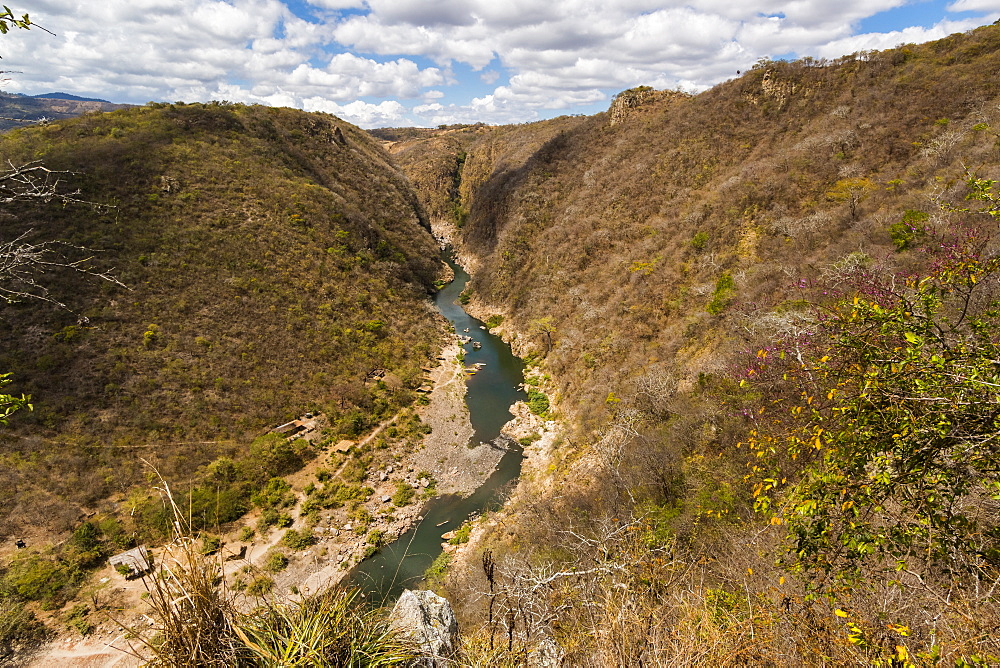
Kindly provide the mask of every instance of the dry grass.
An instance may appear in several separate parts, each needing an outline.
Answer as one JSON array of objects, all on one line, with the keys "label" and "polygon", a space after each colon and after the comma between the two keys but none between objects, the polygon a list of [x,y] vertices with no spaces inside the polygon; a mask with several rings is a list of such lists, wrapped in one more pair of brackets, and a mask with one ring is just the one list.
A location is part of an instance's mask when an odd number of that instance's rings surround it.
[{"label": "dry grass", "polygon": [[228,589],[222,576],[222,555],[203,556],[185,524],[182,510],[174,504],[176,536],[151,574],[144,577],[154,625],[128,629],[137,642],[132,652],[152,666],[210,666],[291,668],[295,666],[370,667],[405,665],[419,655],[416,648],[391,627],[384,610],[367,609],[354,592],[332,590],[293,600],[283,600],[265,595],[246,598]]}]

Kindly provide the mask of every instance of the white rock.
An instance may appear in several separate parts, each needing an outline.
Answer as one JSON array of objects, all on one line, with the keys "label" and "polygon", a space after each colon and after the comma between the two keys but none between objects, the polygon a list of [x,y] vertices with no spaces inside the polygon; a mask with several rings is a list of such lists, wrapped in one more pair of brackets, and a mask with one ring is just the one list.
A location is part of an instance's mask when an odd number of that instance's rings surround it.
[{"label": "white rock", "polygon": [[454,654],[457,642],[458,632],[457,621],[449,602],[445,599],[429,591],[419,590],[406,590],[399,598],[390,616],[393,626],[416,641],[426,655],[413,665],[424,666],[428,668],[443,668],[450,663],[449,658]]}]

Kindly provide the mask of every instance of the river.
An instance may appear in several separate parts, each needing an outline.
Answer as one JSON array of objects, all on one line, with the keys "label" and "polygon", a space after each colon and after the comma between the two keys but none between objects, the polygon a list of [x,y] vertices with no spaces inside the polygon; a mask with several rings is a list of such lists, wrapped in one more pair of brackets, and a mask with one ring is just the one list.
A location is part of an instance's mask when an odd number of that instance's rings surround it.
[{"label": "river", "polygon": [[[390,604],[407,588],[411,588],[422,579],[423,574],[442,550],[441,534],[459,527],[468,517],[498,503],[500,495],[519,478],[523,454],[519,445],[507,451],[493,474],[470,496],[445,495],[434,498],[425,507],[422,521],[353,569],[345,582],[348,586],[358,587],[370,602],[380,605]],[[489,442],[498,436],[503,425],[512,418],[509,407],[526,396],[519,388],[523,382],[524,363],[512,354],[510,347],[499,337],[489,333],[482,322],[468,315],[457,302],[470,277],[454,260],[450,251],[443,251],[442,258],[454,270],[455,278],[435,295],[435,306],[453,325],[458,334],[467,334],[482,344],[481,350],[474,350],[471,343],[464,345],[466,366],[485,363],[478,373],[468,378],[466,400],[474,430],[473,443]]]}]

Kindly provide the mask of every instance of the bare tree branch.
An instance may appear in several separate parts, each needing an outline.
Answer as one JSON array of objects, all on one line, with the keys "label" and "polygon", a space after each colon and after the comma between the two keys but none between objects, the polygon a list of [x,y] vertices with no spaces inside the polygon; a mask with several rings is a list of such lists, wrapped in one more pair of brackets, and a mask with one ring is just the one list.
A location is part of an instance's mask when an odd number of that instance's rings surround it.
[{"label": "bare tree branch", "polygon": [[[29,230],[10,241],[0,242],[0,299],[9,303],[29,299],[45,301],[66,309],[63,303],[51,297],[49,290],[41,281],[41,277],[54,270],[69,270],[106,281],[127,289],[113,274],[113,270],[100,270],[93,267],[94,250],[59,240],[34,241],[30,239],[33,230]],[[65,192],[65,177],[73,172],[52,170],[37,161],[18,165],[8,160],[8,168],[0,173],[0,206],[23,202],[47,203],[54,201],[64,204],[84,204],[99,209],[114,208],[79,198],[80,190]],[[88,255],[80,259],[70,259],[69,252],[81,252]]]}]

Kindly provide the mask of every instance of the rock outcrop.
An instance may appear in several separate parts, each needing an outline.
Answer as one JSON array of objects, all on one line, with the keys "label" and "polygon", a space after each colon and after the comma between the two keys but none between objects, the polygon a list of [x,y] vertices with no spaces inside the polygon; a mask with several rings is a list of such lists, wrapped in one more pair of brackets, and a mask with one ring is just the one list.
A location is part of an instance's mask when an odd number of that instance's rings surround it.
[{"label": "rock outcrop", "polygon": [[458,626],[454,613],[448,600],[429,591],[423,590],[405,590],[396,603],[391,614],[394,627],[417,642],[426,656],[415,665],[437,668],[448,664],[448,659],[455,653],[458,637]]}]

